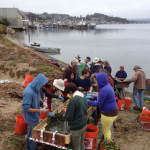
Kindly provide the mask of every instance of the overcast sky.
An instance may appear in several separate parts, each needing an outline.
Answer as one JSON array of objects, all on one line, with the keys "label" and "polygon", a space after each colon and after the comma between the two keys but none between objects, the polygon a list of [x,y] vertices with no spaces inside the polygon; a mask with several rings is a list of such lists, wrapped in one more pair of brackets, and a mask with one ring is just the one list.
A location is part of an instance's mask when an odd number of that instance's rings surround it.
[{"label": "overcast sky", "polygon": [[107,15],[123,17],[128,18],[150,18],[150,0],[1,0],[0,3],[0,7],[4,8],[13,7],[19,8],[20,10],[33,12],[34,13],[41,13],[45,12],[50,13],[58,13],[69,14],[74,16],[78,16],[80,15],[84,16],[88,14],[92,14],[96,12],[98,13],[102,13]]}]

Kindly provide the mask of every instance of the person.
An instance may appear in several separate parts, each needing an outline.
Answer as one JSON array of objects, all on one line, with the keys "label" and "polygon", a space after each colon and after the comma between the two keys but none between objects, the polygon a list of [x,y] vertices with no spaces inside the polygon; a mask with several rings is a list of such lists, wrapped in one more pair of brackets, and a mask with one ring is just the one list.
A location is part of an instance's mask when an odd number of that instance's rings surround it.
[{"label": "person", "polygon": [[[135,65],[137,66],[134,66],[133,71],[134,69],[135,73],[131,79],[124,80],[124,82],[134,82],[133,91],[133,97],[135,105],[133,108],[134,109],[140,111],[143,109],[143,99],[144,91],[146,88],[145,84],[146,76],[145,72],[143,71],[142,70],[140,66],[139,65]],[[137,92],[139,94],[140,104],[137,97],[137,96]]]},{"label": "person", "polygon": [[[124,70],[124,65],[121,65],[120,68],[120,70],[116,72],[115,79],[120,80],[118,81],[122,81],[126,79],[127,75],[127,74]],[[124,98],[124,88],[118,88],[118,90],[120,94],[121,98]]]},{"label": "person", "polygon": [[104,69],[106,69],[111,75],[112,69],[108,61],[106,59],[104,62]]},{"label": "person", "polygon": [[121,65],[120,68],[120,70],[116,72],[115,79],[122,81],[126,79],[127,75],[126,71],[124,71],[124,65]]},{"label": "person", "polygon": [[91,75],[96,72],[99,71],[99,70],[101,67],[99,63],[99,58],[95,57],[93,60],[93,63],[91,65]]},{"label": "person", "polygon": [[90,57],[86,57],[86,58],[83,63],[80,63],[79,68],[79,72],[78,76],[80,77],[82,74],[82,70],[85,69],[89,69],[88,65],[87,65],[89,61],[90,63],[91,59]]},{"label": "person", "polygon": [[65,92],[67,93],[72,97],[67,107],[67,109],[65,115],[65,116],[68,121],[70,128],[71,136],[74,149],[75,150],[85,150],[84,141],[86,128],[87,120],[87,115],[88,105],[87,100],[84,95],[84,94],[78,91],[76,85],[73,83],[68,83],[65,88]]},{"label": "person", "polygon": [[52,109],[51,105],[52,101],[52,98],[59,99],[63,102],[64,100],[65,99],[61,96],[60,96],[53,94],[53,89],[51,85],[47,84],[43,87],[42,88],[41,90],[45,97],[46,95],[47,99],[47,103],[45,105],[45,102],[43,102],[45,107],[47,106],[49,109]]},{"label": "person", "polygon": [[92,92],[93,90],[93,88],[91,82],[89,78],[89,74],[90,74],[88,69],[83,69],[82,71],[82,75],[81,76],[76,78],[75,81],[76,84],[79,90],[84,91],[88,91]]},{"label": "person", "polygon": [[66,78],[64,80],[64,85],[65,87],[68,83],[72,82],[75,83],[75,77],[74,72],[70,71],[68,71],[66,75]]},{"label": "person", "polygon": [[65,69],[63,75],[63,79],[67,78],[67,75],[69,71],[73,72],[75,76],[76,79],[77,73],[77,67],[79,64],[79,60],[75,58],[73,58],[71,62]]},{"label": "person", "polygon": [[24,92],[23,97],[23,101],[22,105],[24,116],[25,122],[27,123],[28,127],[27,135],[26,150],[36,150],[37,148],[37,143],[34,142],[29,139],[31,136],[32,138],[32,129],[39,123],[39,119],[40,113],[44,113],[48,111],[49,110],[44,107],[45,108],[40,108],[40,90],[48,81],[46,77],[42,74],[38,74],[36,78],[30,83],[28,85],[25,89]]},{"label": "person", "polygon": [[[53,81],[53,85],[55,88],[55,93],[56,95],[60,95],[59,98],[60,96],[59,100],[60,98],[63,102],[65,98],[65,96],[63,94],[65,88],[64,84],[64,80],[60,79],[56,79]],[[53,112],[56,108],[56,98],[52,98],[51,107]]]},{"label": "person", "polygon": [[102,128],[104,135],[104,140],[107,141],[111,141],[111,128],[113,124],[113,122],[117,119],[118,115],[118,108],[116,102],[115,94],[113,89],[109,83],[108,84],[107,78],[108,78],[106,73],[102,72],[95,74],[97,82],[100,89],[99,93],[98,94],[98,101],[92,101],[88,100],[88,104],[95,107],[99,107],[99,108],[101,112],[101,120]]}]

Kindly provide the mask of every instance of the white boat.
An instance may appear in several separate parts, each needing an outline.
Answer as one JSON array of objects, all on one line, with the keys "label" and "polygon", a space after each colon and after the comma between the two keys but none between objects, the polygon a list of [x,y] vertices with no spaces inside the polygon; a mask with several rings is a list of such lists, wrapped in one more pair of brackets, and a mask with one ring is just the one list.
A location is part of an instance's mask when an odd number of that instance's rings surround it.
[{"label": "white boat", "polygon": [[60,49],[59,48],[55,48],[43,47],[32,46],[33,49],[40,52],[49,53],[60,53]]}]

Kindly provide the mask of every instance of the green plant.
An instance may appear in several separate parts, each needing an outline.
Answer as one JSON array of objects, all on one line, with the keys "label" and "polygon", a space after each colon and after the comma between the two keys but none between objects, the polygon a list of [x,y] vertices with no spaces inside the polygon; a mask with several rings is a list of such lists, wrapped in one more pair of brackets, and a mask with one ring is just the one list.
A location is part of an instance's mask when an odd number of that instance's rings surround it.
[{"label": "green plant", "polygon": [[107,150],[120,150],[120,148],[115,142],[109,141],[105,141],[101,143],[102,147]]},{"label": "green plant", "polygon": [[23,54],[21,57],[21,58],[24,62],[25,57]]},{"label": "green plant", "polygon": [[12,65],[15,67],[17,65],[15,61],[11,63],[13,64]]},{"label": "green plant", "polygon": [[0,20],[0,24],[2,24],[8,26],[10,25],[10,23],[6,17],[1,17]]},{"label": "green plant", "polygon": [[18,147],[21,149],[23,149],[22,145],[20,144],[19,143],[16,139],[11,138],[10,140],[9,138],[9,143],[11,146]]},{"label": "green plant", "polygon": [[48,71],[56,72],[54,71],[56,70],[51,67],[45,64],[46,65],[43,65],[39,68],[43,71],[41,72],[50,72]]}]

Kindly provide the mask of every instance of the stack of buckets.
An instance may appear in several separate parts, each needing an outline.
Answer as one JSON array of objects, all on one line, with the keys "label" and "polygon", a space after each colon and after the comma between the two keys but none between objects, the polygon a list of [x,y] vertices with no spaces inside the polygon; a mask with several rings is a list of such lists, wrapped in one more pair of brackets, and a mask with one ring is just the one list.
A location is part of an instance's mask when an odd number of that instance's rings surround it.
[{"label": "stack of buckets", "polygon": [[143,109],[140,117],[142,125],[142,129],[145,131],[150,131],[150,110],[145,110]]},{"label": "stack of buckets", "polygon": [[97,141],[98,131],[98,127],[95,126],[90,124],[87,124],[87,128],[85,134],[85,142],[84,140],[85,145],[85,149],[88,150],[95,150],[97,146]]},{"label": "stack of buckets", "polygon": [[130,108],[131,102],[133,100],[129,99],[124,99],[126,98],[122,99],[124,100],[118,99],[117,106],[118,104],[118,108],[121,112],[122,111],[125,109],[129,109]]}]

